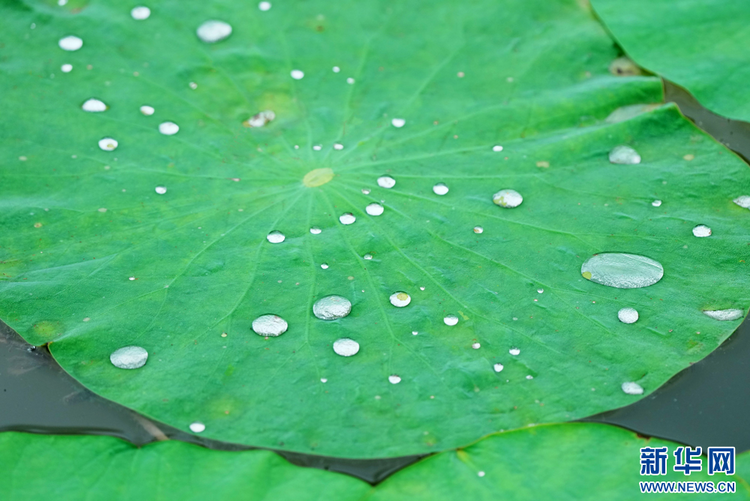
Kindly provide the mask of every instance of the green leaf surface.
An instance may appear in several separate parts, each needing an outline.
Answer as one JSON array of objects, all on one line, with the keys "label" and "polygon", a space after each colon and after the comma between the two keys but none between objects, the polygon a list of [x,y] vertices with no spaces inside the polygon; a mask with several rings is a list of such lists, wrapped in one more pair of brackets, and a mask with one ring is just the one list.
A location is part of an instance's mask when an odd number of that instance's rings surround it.
[{"label": "green leaf surface", "polygon": [[723,116],[750,122],[750,103],[746,97],[747,83],[750,79],[750,53],[747,48],[750,37],[750,3],[742,1],[702,0],[686,0],[677,2],[668,0],[590,0],[596,12],[628,55],[641,66],[685,88],[692,93],[703,106]]},{"label": "green leaf surface", "polygon": [[[2,122],[0,316],[32,344],[46,343],[65,370],[95,392],[183,430],[196,421],[205,424],[204,437],[253,445],[345,457],[388,457],[456,448],[497,430],[578,418],[628,404],[641,397],[623,392],[620,385],[633,381],[650,393],[683,368],[711,352],[741,322],[710,319],[701,310],[746,309],[750,299],[744,263],[750,214],[731,200],[750,190],[747,166],[667,105],[616,123],[605,118],[623,106],[661,101],[661,81],[651,77],[614,78],[607,69],[618,50],[590,12],[572,1],[434,2],[289,2],[266,10],[226,0],[208,4],[162,1],[143,22],[130,18],[130,4],[97,1],[73,8],[41,3],[12,3],[2,6],[0,85],[12,120]],[[581,263],[600,251],[646,255],[664,265],[664,279],[648,288],[624,290],[582,279]],[[312,315],[314,301],[335,293],[352,302],[351,315],[331,322]],[[127,345],[143,346],[150,356],[144,368],[126,371],[110,364],[110,353]],[[209,46],[196,37],[196,28],[210,18],[232,22],[230,38]],[[252,332],[251,321],[263,314],[281,315],[289,324],[283,336],[264,338]],[[611,165],[607,153],[621,143],[636,148],[644,160],[638,165]],[[493,204],[493,193],[507,188],[523,194],[523,204],[511,210]],[[331,346],[339,338],[354,338],[361,348],[353,357],[337,356]],[[72,33],[85,40],[79,52],[63,52],[57,40]],[[243,120],[269,109],[276,118],[263,127],[243,127]],[[636,307],[641,319],[629,326],[617,320],[622,307]],[[80,109],[86,99],[99,98],[110,108],[97,114]],[[396,291],[410,294],[410,305],[397,309],[388,300]],[[695,238],[690,230],[700,223],[713,228],[711,238]],[[158,133],[163,120],[181,126],[175,136]],[[98,140],[109,137],[119,141],[115,151],[101,151]],[[381,188],[376,180],[387,173],[397,181],[392,189]],[[364,207],[377,201],[385,208],[381,216],[368,215]],[[265,237],[278,230],[287,238],[273,245]],[[338,222],[344,212],[356,216],[354,225]],[[435,195],[433,185],[443,182],[451,191]],[[150,117],[138,111],[143,104],[156,108]],[[302,80],[289,76],[293,69],[305,71]]]}]

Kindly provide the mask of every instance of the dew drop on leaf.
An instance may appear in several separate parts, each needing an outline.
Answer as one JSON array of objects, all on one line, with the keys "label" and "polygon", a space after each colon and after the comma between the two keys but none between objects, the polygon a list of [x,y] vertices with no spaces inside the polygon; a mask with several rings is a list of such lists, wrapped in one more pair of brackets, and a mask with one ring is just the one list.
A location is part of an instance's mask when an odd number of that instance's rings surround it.
[{"label": "dew drop on leaf", "polygon": [[397,384],[401,382],[401,377],[397,375],[392,375],[388,377],[389,382],[392,384]]},{"label": "dew drop on leaf", "polygon": [[274,120],[276,117],[275,113],[271,110],[266,110],[258,113],[242,123],[247,127],[252,127],[257,128],[265,126],[268,123]]},{"label": "dew drop on leaf", "polygon": [[367,205],[365,210],[368,215],[374,216],[378,216],[383,214],[384,210],[383,206],[377,203],[374,203]]},{"label": "dew drop on leaf", "polygon": [[743,195],[733,200],[735,204],[743,208],[750,208],[750,196],[744,195]]},{"label": "dew drop on leaf", "polygon": [[329,265],[327,263],[323,263],[319,266],[324,270],[325,270],[329,268]]},{"label": "dew drop on leaf", "polygon": [[350,314],[352,306],[351,302],[347,299],[343,297],[335,295],[331,295],[320,299],[313,304],[313,313],[318,319],[325,320],[334,320],[345,317]]},{"label": "dew drop on leaf", "polygon": [[107,106],[103,101],[96,99],[92,98],[87,100],[83,103],[81,107],[84,111],[91,112],[102,112],[107,110]]},{"label": "dew drop on leaf", "polygon": [[333,349],[335,353],[341,356],[345,357],[349,357],[354,355],[358,353],[360,347],[359,343],[351,339],[347,338],[342,338],[335,341],[333,345]]},{"label": "dew drop on leaf", "polygon": [[206,426],[202,423],[197,421],[190,424],[189,427],[190,430],[195,433],[200,433],[204,431],[205,431]]},{"label": "dew drop on leaf", "polygon": [[59,40],[58,44],[60,48],[66,51],[77,51],[82,47],[83,43],[82,39],[76,36],[68,36]]},{"label": "dew drop on leaf", "polygon": [[740,309],[727,309],[723,310],[704,310],[703,313],[711,318],[721,321],[729,321],[736,320],[744,316],[744,311]]},{"label": "dew drop on leaf", "polygon": [[288,323],[282,318],[276,315],[271,314],[268,314],[257,317],[252,323],[252,329],[257,335],[264,336],[276,337],[286,332],[288,328]]},{"label": "dew drop on leaf", "polygon": [[519,206],[523,202],[523,198],[520,193],[514,190],[510,189],[504,189],[499,191],[493,195],[493,203],[499,206],[506,208],[514,208]]},{"label": "dew drop on leaf", "polygon": [[640,164],[641,160],[640,156],[631,146],[621,145],[612,149],[609,154],[609,161],[614,164]]},{"label": "dew drop on leaf", "polygon": [[472,349],[474,349],[476,350],[481,348],[481,344],[478,342],[476,342],[471,345]]},{"label": "dew drop on leaf", "polygon": [[277,230],[273,230],[275,231],[271,231],[267,236],[267,239],[269,243],[275,244],[284,242],[285,238],[285,235],[281,232]]},{"label": "dew drop on leaf", "polygon": [[652,201],[651,205],[655,207],[660,207],[662,205],[662,201],[658,199],[653,201]]},{"label": "dew drop on leaf", "polygon": [[712,232],[711,228],[705,225],[698,225],[692,229],[692,232],[695,237],[708,237],[712,235]]},{"label": "dew drop on leaf", "polygon": [[172,122],[162,122],[158,128],[160,133],[166,135],[172,135],[176,134],[179,130],[179,126]]},{"label": "dew drop on leaf", "polygon": [[266,1],[263,1],[258,4],[258,6],[259,10],[263,11],[267,11],[271,9],[272,5],[270,2]]},{"label": "dew drop on leaf", "polygon": [[520,354],[520,349],[515,347],[513,347],[509,349],[509,354],[515,356],[521,355]]},{"label": "dew drop on leaf", "polygon": [[64,73],[68,73],[72,71],[73,67],[71,64],[66,64],[68,63],[61,65],[61,71]]},{"label": "dew drop on leaf", "polygon": [[112,151],[116,149],[118,145],[118,141],[112,138],[104,138],[99,141],[98,144],[100,148],[101,149],[105,151]]},{"label": "dew drop on leaf", "polygon": [[541,294],[544,293],[544,289],[543,288],[539,288],[538,290],[537,288],[537,293]]},{"label": "dew drop on leaf", "polygon": [[433,192],[437,195],[438,195],[442,196],[447,194],[449,190],[449,188],[443,183],[438,183],[433,186]]},{"label": "dew drop on leaf", "polygon": [[492,151],[496,152],[500,152],[503,151],[503,146],[499,145],[495,145],[494,147],[493,145]]},{"label": "dew drop on leaf", "polygon": [[483,233],[483,227],[479,226],[475,226],[473,229],[474,233],[479,234]]},{"label": "dew drop on leaf", "polygon": [[320,145],[315,145],[311,148],[316,151],[320,151],[322,148],[322,146]]},{"label": "dew drop on leaf", "polygon": [[664,271],[662,265],[654,260],[640,255],[621,253],[602,253],[593,256],[584,262],[581,268],[581,273],[583,277],[595,283],[612,287],[625,289],[646,287],[655,284],[663,277]]},{"label": "dew drop on leaf", "polygon": [[618,310],[618,319],[622,322],[628,324],[632,324],[636,322],[639,318],[638,312],[633,308],[628,307]]},{"label": "dew drop on leaf", "polygon": [[363,259],[368,260],[372,260],[373,258],[372,254],[368,254],[370,253],[363,255]]},{"label": "dew drop on leaf", "polygon": [[155,192],[158,194],[162,195],[166,193],[167,192],[167,188],[163,186],[158,186],[156,187],[155,188]]},{"label": "dew drop on leaf", "polygon": [[445,324],[449,326],[455,326],[458,322],[458,317],[454,315],[448,315],[443,318]]},{"label": "dew drop on leaf", "polygon": [[197,35],[203,42],[210,43],[215,43],[223,40],[230,36],[232,32],[232,28],[228,23],[217,20],[208,20],[200,25],[197,30]]},{"label": "dew drop on leaf", "polygon": [[418,336],[418,331],[412,331],[412,335],[416,336],[417,334]]},{"label": "dew drop on leaf", "polygon": [[332,69],[333,72],[335,73],[339,73],[340,71],[340,67],[336,66],[335,65]]},{"label": "dew drop on leaf", "polygon": [[627,394],[632,395],[639,395],[643,394],[644,390],[640,385],[634,382],[624,382],[621,386],[622,391]]},{"label": "dew drop on leaf", "polygon": [[131,11],[131,17],[136,20],[143,20],[147,19],[150,15],[151,11],[148,7],[142,6],[136,6]]},{"label": "dew drop on leaf", "polygon": [[348,77],[346,81],[347,81],[347,84],[351,84],[350,85],[355,83],[355,79],[351,77]]},{"label": "dew drop on leaf", "polygon": [[140,107],[140,112],[144,115],[149,116],[154,114],[155,110],[152,106],[144,105]]},{"label": "dew drop on leaf", "polygon": [[320,228],[316,227],[311,227],[309,231],[310,231],[311,234],[317,235],[321,233],[322,231]]},{"label": "dew drop on leaf", "polygon": [[298,69],[295,69],[290,72],[291,77],[296,80],[301,80],[304,76],[304,72]]},{"label": "dew drop on leaf", "polygon": [[363,188],[361,191],[363,194],[368,195],[369,195],[371,191],[370,190],[370,189]]},{"label": "dew drop on leaf", "polygon": [[116,367],[123,369],[136,369],[142,367],[146,364],[148,357],[148,352],[143,348],[139,346],[127,346],[115,350],[110,356],[111,363]]},{"label": "dew drop on leaf", "polygon": [[497,363],[493,365],[493,366],[494,371],[497,373],[501,372],[504,368],[503,364],[499,363]]},{"label": "dew drop on leaf", "polygon": [[339,217],[339,221],[344,225],[348,225],[352,224],[356,221],[356,217],[351,213],[344,213]]},{"label": "dew drop on leaf", "polygon": [[405,119],[399,118],[395,118],[391,120],[391,123],[393,127],[400,128],[404,126],[405,124]]},{"label": "dew drop on leaf", "polygon": [[404,307],[411,303],[411,298],[409,294],[405,292],[396,292],[390,296],[389,300],[392,305],[398,307]]},{"label": "dew drop on leaf", "polygon": [[[382,176],[377,179],[377,183],[380,187],[384,188],[389,189],[394,187],[396,183],[395,179],[389,176]],[[368,192],[369,194],[369,189]]]},{"label": "dew drop on leaf", "polygon": [[343,150],[344,147],[343,144],[339,143],[335,143],[333,146],[334,149],[337,150]]}]

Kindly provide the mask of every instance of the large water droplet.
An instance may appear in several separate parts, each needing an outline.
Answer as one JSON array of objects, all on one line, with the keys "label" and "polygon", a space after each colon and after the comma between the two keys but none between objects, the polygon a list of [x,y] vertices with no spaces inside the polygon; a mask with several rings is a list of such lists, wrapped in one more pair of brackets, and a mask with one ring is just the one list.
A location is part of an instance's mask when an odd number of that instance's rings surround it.
[{"label": "large water droplet", "polygon": [[634,382],[624,382],[621,386],[623,392],[630,395],[639,395],[643,394],[644,390],[640,385]]},{"label": "large water droplet", "polygon": [[105,151],[112,151],[116,149],[118,145],[118,141],[112,138],[105,138],[98,141],[99,148]]},{"label": "large water droplet", "polygon": [[91,112],[102,112],[107,110],[107,105],[102,101],[97,99],[91,98],[84,102],[81,107],[84,111]]},{"label": "large water droplet", "polygon": [[457,316],[453,315],[448,315],[443,318],[445,324],[449,326],[455,326],[458,322],[459,320]]},{"label": "large water droplet", "polygon": [[345,357],[349,357],[354,355],[358,353],[360,347],[359,343],[351,339],[347,338],[342,338],[334,342],[333,347],[335,353],[341,356]]},{"label": "large water droplet", "polygon": [[443,183],[438,183],[433,186],[433,191],[436,195],[440,195],[441,196],[445,195],[449,192],[449,188]]},{"label": "large water droplet", "polygon": [[275,244],[284,242],[285,238],[285,235],[281,232],[277,230],[274,230],[267,235],[267,239],[270,243]]},{"label": "large water droplet", "polygon": [[704,310],[703,313],[708,316],[714,319],[722,321],[729,321],[736,320],[744,316],[744,311],[740,309],[726,309],[724,310]]},{"label": "large water droplet", "polygon": [[655,284],[663,277],[664,271],[660,263],[652,259],[639,255],[620,253],[602,253],[593,256],[583,263],[581,271],[583,277],[593,282],[612,287],[625,289],[646,287]]},{"label": "large water droplet", "polygon": [[331,295],[320,299],[313,304],[313,314],[318,318],[322,320],[334,320],[345,317],[350,314],[352,306],[351,302],[347,299],[343,297],[335,295]]},{"label": "large water droplet", "polygon": [[712,232],[711,228],[705,225],[698,225],[692,229],[692,232],[695,237],[707,237],[711,236]]},{"label": "large water droplet", "polygon": [[389,382],[392,384],[397,384],[401,382],[401,377],[397,375],[392,375],[388,377]]},{"label": "large water droplet", "polygon": [[504,368],[503,364],[499,363],[497,363],[493,365],[493,367],[494,371],[498,373],[502,371]]},{"label": "large water droplet", "polygon": [[288,328],[288,323],[282,318],[276,315],[268,314],[257,317],[252,323],[252,330],[257,334],[261,336],[267,336],[276,337],[286,332]]},{"label": "large water droplet", "polygon": [[131,11],[131,17],[136,20],[145,20],[150,16],[151,12],[149,8],[145,6],[136,6]]},{"label": "large water droplet", "polygon": [[136,369],[142,367],[146,364],[148,357],[148,352],[143,348],[139,346],[128,346],[117,349],[110,356],[110,362],[116,367],[123,369]]},{"label": "large water droplet", "polygon": [[228,23],[217,20],[208,20],[200,25],[197,30],[197,35],[203,42],[210,43],[215,43],[225,39],[230,36],[232,32],[232,28]]},{"label": "large water droplet", "polygon": [[403,127],[405,124],[405,119],[399,118],[395,118],[391,120],[391,123],[394,127],[399,128]]},{"label": "large water droplet", "polygon": [[609,154],[609,161],[614,164],[639,164],[641,161],[641,157],[631,146],[621,145],[612,149]]},{"label": "large water droplet", "polygon": [[395,179],[389,176],[382,176],[377,179],[377,183],[380,187],[384,188],[389,189],[394,187],[396,183]]},{"label": "large water droplet", "polygon": [[515,347],[513,347],[509,349],[509,354],[513,356],[517,356],[520,355],[520,349]]},{"label": "large water droplet", "polygon": [[144,115],[148,116],[153,115],[155,111],[153,107],[146,105],[144,105],[140,107],[140,112]]},{"label": "large water droplet", "polygon": [[304,76],[304,72],[300,70],[296,69],[295,69],[291,71],[290,74],[293,79],[298,80],[302,79]]},{"label": "large water droplet", "polygon": [[628,307],[618,310],[618,319],[622,322],[627,324],[631,324],[636,322],[639,318],[638,312],[633,308]]},{"label": "large water droplet", "polygon": [[734,203],[743,208],[750,208],[750,196],[744,195],[743,195],[733,200]]},{"label": "large water droplet", "polygon": [[200,433],[204,431],[205,431],[206,426],[202,423],[197,421],[190,424],[189,427],[190,430],[195,433]]},{"label": "large water droplet", "polygon": [[372,216],[378,216],[382,214],[383,214],[384,210],[383,206],[377,203],[373,203],[366,206],[366,213]]},{"label": "large water droplet", "polygon": [[160,133],[166,135],[172,135],[176,134],[179,130],[179,126],[172,122],[162,122],[158,128]]},{"label": "large water droplet", "polygon": [[339,221],[344,225],[348,225],[352,224],[356,221],[356,217],[351,213],[344,213],[339,217]]},{"label": "large water droplet", "polygon": [[405,292],[396,292],[390,296],[389,300],[392,305],[398,307],[404,307],[411,303],[411,298],[409,294]]},{"label": "large water droplet", "polygon": [[497,205],[506,208],[514,208],[518,206],[523,202],[523,198],[520,193],[514,190],[510,189],[503,189],[493,195],[493,202]]},{"label": "large water droplet", "polygon": [[60,48],[66,51],[77,51],[82,47],[83,43],[82,39],[76,36],[68,36],[59,40],[58,44]]}]

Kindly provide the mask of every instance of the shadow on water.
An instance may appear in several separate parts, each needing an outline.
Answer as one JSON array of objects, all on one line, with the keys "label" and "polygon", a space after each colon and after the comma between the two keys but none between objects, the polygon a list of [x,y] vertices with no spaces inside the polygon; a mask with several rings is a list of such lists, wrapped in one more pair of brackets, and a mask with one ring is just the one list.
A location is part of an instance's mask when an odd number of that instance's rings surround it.
[{"label": "shadow on water", "polygon": [[[201,438],[159,423],[155,423],[124,407],[97,396],[83,387],[60,368],[45,348],[33,349],[5,324],[0,323],[0,431],[12,430],[40,433],[93,434],[117,436],[140,446],[156,440],[175,439],[219,450],[245,450],[250,448]],[[746,360],[750,352],[750,320],[746,322],[720,347],[706,358],[683,371],[651,395],[629,406],[590,417],[584,421],[607,423],[624,427],[648,436],[656,436],[695,446],[735,446],[739,452],[750,449],[750,430],[746,425],[746,416],[750,414],[750,365]],[[750,158],[750,124],[726,119],[703,109],[692,96],[680,87],[665,82],[665,100],[677,103],[683,113],[699,126],[746,159]],[[374,484],[422,457],[418,456],[369,460],[351,460],[296,453],[278,452],[293,464],[345,473]]]}]

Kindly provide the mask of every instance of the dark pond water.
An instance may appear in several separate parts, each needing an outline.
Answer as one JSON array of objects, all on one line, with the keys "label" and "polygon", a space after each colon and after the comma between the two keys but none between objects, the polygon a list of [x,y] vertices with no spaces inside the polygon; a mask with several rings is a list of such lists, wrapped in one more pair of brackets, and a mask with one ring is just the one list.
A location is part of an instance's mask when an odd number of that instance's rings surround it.
[{"label": "dark pond water", "polygon": [[[160,439],[174,439],[223,450],[240,450],[246,447],[203,439],[161,424],[156,424],[134,412],[91,393],[66,374],[44,348],[33,350],[11,329],[0,321],[0,431],[12,430],[45,433],[99,434],[117,436],[139,445]],[[738,451],[750,450],[750,428],[746,426],[750,405],[750,321],[746,321],[720,348],[703,360],[689,367],[651,395],[629,406],[592,417],[585,420],[618,425],[648,436],[656,436],[695,446],[735,446]],[[706,111],[686,92],[677,86],[666,83],[666,100],[676,102],[683,112],[701,127],[746,159],[750,158],[750,124],[729,120]],[[378,460],[348,460],[293,453],[280,453],[293,464],[347,473],[373,484],[420,458],[416,456]]]}]

